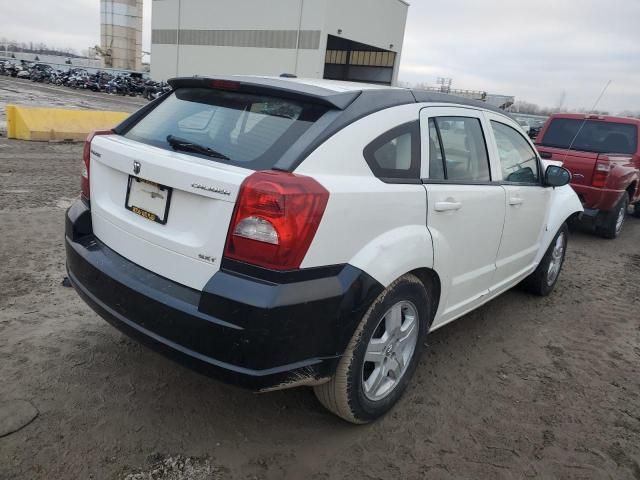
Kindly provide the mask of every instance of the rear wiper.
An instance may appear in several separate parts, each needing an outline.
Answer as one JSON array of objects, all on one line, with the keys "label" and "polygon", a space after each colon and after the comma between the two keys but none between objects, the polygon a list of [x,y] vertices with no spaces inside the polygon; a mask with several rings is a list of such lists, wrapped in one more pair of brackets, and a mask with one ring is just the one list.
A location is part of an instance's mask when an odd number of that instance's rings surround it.
[{"label": "rear wiper", "polygon": [[229,157],[213,149],[173,135],[168,135],[165,140],[172,146],[174,150],[191,151],[189,152],[199,153],[211,157],[226,160],[230,160]]}]

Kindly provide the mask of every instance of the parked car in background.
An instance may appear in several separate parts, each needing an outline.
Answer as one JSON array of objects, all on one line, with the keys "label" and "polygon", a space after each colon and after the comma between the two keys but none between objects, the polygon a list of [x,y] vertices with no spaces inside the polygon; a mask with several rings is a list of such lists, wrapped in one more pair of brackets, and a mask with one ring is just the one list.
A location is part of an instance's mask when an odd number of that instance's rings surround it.
[{"label": "parked car in background", "polygon": [[28,79],[30,78],[30,71],[27,67],[23,66],[19,66],[17,67],[16,76],[17,78]]},{"label": "parked car in background", "polygon": [[594,115],[574,114],[553,114],[546,123],[536,140],[536,144],[542,158],[561,161],[572,174],[571,185],[577,193],[585,209],[581,220],[595,226],[597,233],[606,238],[616,238],[622,230],[628,208],[634,216],[640,216],[640,147],[638,142],[640,126],[640,119]]},{"label": "parked car in background", "polygon": [[531,139],[535,140],[539,134],[546,121],[547,120],[541,120],[535,119],[531,121],[531,123],[530,128],[528,134]]},{"label": "parked car in background", "polygon": [[350,422],[365,423],[382,415],[399,400],[417,366],[427,333],[460,317],[521,282],[534,294],[547,295],[554,289],[563,264],[568,240],[567,220],[583,210],[569,183],[569,172],[557,165],[545,165],[515,119],[483,103],[431,92],[321,80],[259,77],[195,78],[169,80],[173,92],[153,101],[113,130],[91,136],[85,144],[82,195],[66,213],[67,267],[70,281],[82,298],[110,323],[147,344],[212,375],[260,391],[310,385],[324,407]]},{"label": "parked car in background", "polygon": [[530,126],[528,120],[523,118],[517,118],[516,116],[517,121],[523,130],[529,135],[530,130]]},{"label": "parked car in background", "polygon": [[31,66],[30,69],[30,79],[35,82],[47,82],[50,78],[54,71],[54,70],[50,65],[37,63]]}]

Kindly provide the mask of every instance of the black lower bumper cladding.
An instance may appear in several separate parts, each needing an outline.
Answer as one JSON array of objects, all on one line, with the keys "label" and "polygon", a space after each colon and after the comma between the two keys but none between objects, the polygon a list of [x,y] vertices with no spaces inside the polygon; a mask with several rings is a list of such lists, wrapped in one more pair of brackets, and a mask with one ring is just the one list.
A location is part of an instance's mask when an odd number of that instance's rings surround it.
[{"label": "black lower bumper cladding", "polygon": [[67,271],[72,284],[80,295],[99,315],[126,334],[159,351],[197,370],[225,381],[255,390],[262,390],[297,384],[312,384],[331,376],[362,315],[384,287],[365,273],[348,264],[289,272],[273,272],[233,262],[225,262],[221,270],[215,273],[202,291],[191,289],[160,276],[133,263],[112,250],[92,234],[89,206],[79,200],[67,211],[66,226]]}]

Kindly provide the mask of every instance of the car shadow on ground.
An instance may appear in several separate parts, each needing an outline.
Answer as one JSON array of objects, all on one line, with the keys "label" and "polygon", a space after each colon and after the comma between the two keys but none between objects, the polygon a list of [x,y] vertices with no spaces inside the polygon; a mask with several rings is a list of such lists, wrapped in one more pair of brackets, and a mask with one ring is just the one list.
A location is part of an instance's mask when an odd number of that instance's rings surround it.
[{"label": "car shadow on ground", "polygon": [[[181,416],[185,410],[200,416],[203,427],[210,422],[227,421],[234,416],[236,421],[251,423],[256,422],[267,423],[270,418],[282,426],[281,412],[286,411],[288,421],[293,425],[303,421],[349,427],[347,423],[326,412],[313,395],[311,388],[295,388],[265,393],[254,393],[245,389],[226,384],[213,378],[193,371],[139,344],[105,324],[96,326],[102,340],[93,346],[92,363],[84,364],[88,376],[107,376],[110,382],[129,386],[137,400],[133,405],[138,405],[137,415],[145,416],[144,409],[149,408],[151,413],[161,407],[165,413]],[[507,338],[515,325],[507,317],[513,309],[509,305],[515,302],[534,305],[537,298],[516,289],[429,335],[422,351],[420,365],[415,376],[428,387],[430,366],[471,348],[484,349],[484,339]],[[462,362],[457,368],[474,368],[470,364]],[[446,368],[435,373],[446,377]],[[414,389],[410,384],[409,393]],[[402,409],[402,401],[397,408]]]}]

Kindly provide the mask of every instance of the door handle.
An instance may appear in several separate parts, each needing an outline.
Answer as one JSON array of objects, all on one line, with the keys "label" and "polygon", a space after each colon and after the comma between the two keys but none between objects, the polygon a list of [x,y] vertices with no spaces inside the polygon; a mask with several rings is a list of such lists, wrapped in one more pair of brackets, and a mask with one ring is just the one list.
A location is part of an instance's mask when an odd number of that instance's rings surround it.
[{"label": "door handle", "polygon": [[514,206],[520,205],[524,203],[524,200],[520,197],[510,197],[509,201],[509,205]]},{"label": "door handle", "polygon": [[436,202],[434,206],[434,210],[440,212],[451,211],[455,211],[461,209],[462,205],[460,202],[457,202],[445,201],[443,202]]},{"label": "door handle", "polygon": [[550,152],[543,152],[545,151],[541,152],[540,153],[541,158],[546,159],[551,159],[552,157],[552,153]]}]

